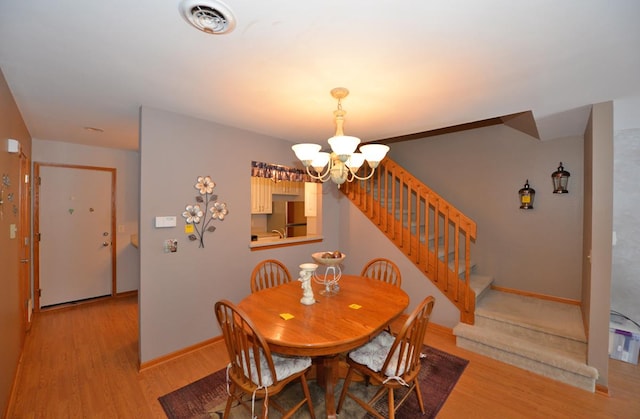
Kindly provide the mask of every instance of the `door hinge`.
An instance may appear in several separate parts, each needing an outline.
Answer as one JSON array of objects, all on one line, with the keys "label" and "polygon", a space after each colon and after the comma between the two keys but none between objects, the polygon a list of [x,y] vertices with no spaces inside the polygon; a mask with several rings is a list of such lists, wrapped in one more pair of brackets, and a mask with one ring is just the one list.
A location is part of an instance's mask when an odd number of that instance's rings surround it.
[{"label": "door hinge", "polygon": [[38,297],[41,297],[42,289],[38,289]]},{"label": "door hinge", "polygon": [[36,183],[38,184],[36,185],[41,185],[41,177],[37,177]]},{"label": "door hinge", "polygon": [[41,241],[41,233],[35,233],[34,236],[35,238],[38,242]]},{"label": "door hinge", "polygon": [[24,183],[27,184],[29,183],[29,174],[25,174],[25,176]]}]

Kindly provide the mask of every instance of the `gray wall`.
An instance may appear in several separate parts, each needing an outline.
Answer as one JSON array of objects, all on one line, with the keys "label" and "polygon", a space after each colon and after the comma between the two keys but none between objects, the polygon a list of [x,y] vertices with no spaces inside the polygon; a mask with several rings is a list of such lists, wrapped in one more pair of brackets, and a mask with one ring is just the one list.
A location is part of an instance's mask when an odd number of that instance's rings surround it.
[{"label": "gray wall", "polygon": [[[630,128],[614,132],[614,210],[613,227],[618,240],[613,248],[613,266],[611,294],[611,308],[640,323],[640,257],[640,213],[638,209],[640,202],[640,190],[637,183],[640,178],[640,128]],[[640,116],[637,121],[637,126],[640,126]]]},{"label": "gray wall", "polygon": [[[613,228],[617,235],[617,242],[613,248],[611,296],[611,308],[640,323],[640,260],[638,256],[640,252],[640,218],[637,209],[640,204],[640,192],[637,185],[637,180],[640,176],[640,96],[618,99],[614,101],[614,177]],[[632,323],[628,322],[624,325],[632,328]]]},{"label": "gray wall", "polygon": [[[253,159],[291,166],[297,165],[290,143],[258,134],[160,110],[143,108],[141,112],[141,148],[140,260],[141,272],[140,305],[140,354],[143,363],[220,335],[213,313],[213,304],[223,297],[237,303],[250,292],[249,281],[251,271],[258,261],[269,258],[281,259],[295,276],[299,264],[310,260],[310,254],[317,251],[339,249],[348,254],[342,272],[358,274],[366,261],[375,256],[386,255],[397,261],[403,273],[403,287],[411,297],[411,309],[426,295],[436,295],[438,302],[432,317],[434,323],[453,328],[459,318],[459,312],[408,260],[344,197],[333,183],[323,184],[323,243],[295,246],[278,249],[252,251],[248,248],[250,236],[250,164]],[[205,249],[199,249],[197,243],[188,241],[183,231],[184,221],[180,215],[186,205],[192,203],[197,192],[193,187],[197,176],[210,175],[216,183],[215,193],[228,205],[229,214],[223,222],[216,222],[217,231],[205,234]],[[174,215],[178,217],[177,228],[157,229],[153,227],[154,216]],[[178,253],[166,254],[162,248],[163,240],[174,238],[179,240]]]},{"label": "gray wall", "polygon": [[[566,298],[580,301],[581,283],[583,172],[583,137],[572,137],[542,142],[505,126],[494,126],[475,130],[394,144],[389,155],[435,191],[440,194],[477,223],[477,240],[472,246],[472,259],[477,263],[477,272],[493,276],[497,286]],[[556,170],[560,161],[571,174],[567,194],[554,194],[550,174]],[[527,179],[536,192],[533,211],[519,209],[518,192]]]},{"label": "gray wall", "polygon": [[87,146],[76,144],[45,140],[33,139],[33,162],[82,165],[116,168],[116,224],[125,230],[113,232],[116,236],[116,249],[117,261],[116,272],[118,293],[139,289],[139,263],[138,250],[129,243],[131,235],[137,233],[138,227],[139,205],[139,161],[138,152],[108,148]]},{"label": "gray wall", "polygon": [[[403,286],[411,296],[411,308],[426,295],[433,294],[438,301],[433,316],[434,323],[453,328],[460,314],[373,226],[332,184],[323,184],[323,243],[252,252],[248,247],[250,232],[250,161],[257,160],[293,166],[297,164],[288,142],[254,133],[160,110],[142,108],[141,113],[140,160],[140,360],[144,363],[200,343],[220,334],[212,312],[214,301],[224,298],[237,302],[249,293],[249,276],[254,265],[262,259],[275,258],[283,260],[292,272],[315,251],[340,249],[346,253],[345,273],[358,273],[365,262],[373,256],[388,256],[398,261],[403,274]],[[593,320],[604,311],[607,320],[609,302],[594,301],[593,294],[610,282],[609,275],[600,275],[595,284],[582,281],[583,177],[586,182],[583,159],[589,161],[582,136],[540,142],[503,125],[424,140],[395,144],[390,155],[478,222],[478,239],[473,249],[481,272],[495,276],[497,285],[577,300],[587,293],[587,314],[600,329],[589,331],[598,339],[589,360],[606,376],[606,343],[601,334],[609,329],[600,327],[600,319]],[[187,240],[181,213],[186,205],[192,203],[197,192],[193,187],[197,176],[210,175],[217,184],[215,191],[230,210],[227,219],[216,224],[218,229],[206,236],[204,250]],[[571,173],[568,195],[553,195],[550,176],[561,160]],[[520,210],[517,192],[527,178],[537,191],[534,211]],[[166,229],[153,228],[154,216],[177,215],[178,227]],[[179,239],[179,252],[171,254],[164,253],[162,243],[169,238]],[[611,205],[597,187],[592,199],[604,208]],[[593,138],[606,144],[605,125],[599,124]]]},{"label": "gray wall", "polygon": [[[221,334],[212,311],[216,300],[227,299],[237,303],[250,292],[249,280],[252,269],[259,260],[274,258],[281,259],[296,276],[299,263],[311,261],[311,253],[328,249],[339,249],[337,232],[340,227],[337,200],[323,196],[324,242],[269,250],[250,251],[250,165],[252,160],[295,166],[295,157],[288,142],[258,134],[160,110],[141,108],[140,163],[141,174],[140,217],[140,358],[143,363],[202,342]],[[183,230],[185,223],[181,215],[186,205],[194,203],[194,198],[198,193],[194,186],[197,176],[211,176],[217,186],[214,191],[222,202],[227,202],[229,213],[223,222],[216,221],[217,231],[205,235],[205,248],[198,248],[197,242],[189,242]],[[153,222],[155,216],[171,216],[178,217],[177,227],[156,229]],[[178,242],[178,253],[163,253],[163,240],[176,238]],[[324,185],[326,194],[335,194],[329,185]]]}]

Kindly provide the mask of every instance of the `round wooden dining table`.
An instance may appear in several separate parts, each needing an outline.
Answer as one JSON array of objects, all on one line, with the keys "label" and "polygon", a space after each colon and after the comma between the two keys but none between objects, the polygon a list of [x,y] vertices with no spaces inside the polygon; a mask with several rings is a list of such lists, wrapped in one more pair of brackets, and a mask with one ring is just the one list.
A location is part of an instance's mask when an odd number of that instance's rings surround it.
[{"label": "round wooden dining table", "polygon": [[316,365],[316,377],[319,384],[325,388],[325,405],[328,418],[336,418],[334,386],[338,378],[339,354],[346,352],[366,343],[383,330],[386,326],[403,313],[409,303],[409,297],[402,289],[379,280],[350,275],[342,275],[339,282],[340,291],[333,295],[322,295],[323,285],[312,283],[316,304],[304,305],[300,302],[302,295],[301,282],[295,281],[253,293],[241,301],[238,305],[248,316],[268,343],[272,351],[283,354],[313,357]]}]

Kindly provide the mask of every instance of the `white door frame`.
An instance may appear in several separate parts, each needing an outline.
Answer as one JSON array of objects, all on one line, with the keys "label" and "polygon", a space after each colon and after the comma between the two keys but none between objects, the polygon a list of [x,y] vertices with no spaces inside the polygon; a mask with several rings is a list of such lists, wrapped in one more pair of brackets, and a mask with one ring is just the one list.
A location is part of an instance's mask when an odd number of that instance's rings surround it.
[{"label": "white door frame", "polygon": [[[20,267],[19,271],[20,291],[20,305],[24,311],[21,317],[23,325],[23,331],[29,331],[31,324],[31,305],[33,301],[31,299],[31,265],[30,261],[31,255],[30,224],[31,226],[30,218],[31,214],[30,209],[31,183],[32,183],[30,169],[30,158],[21,151],[20,156],[19,205],[19,229]],[[24,342],[25,333],[21,337]]]}]

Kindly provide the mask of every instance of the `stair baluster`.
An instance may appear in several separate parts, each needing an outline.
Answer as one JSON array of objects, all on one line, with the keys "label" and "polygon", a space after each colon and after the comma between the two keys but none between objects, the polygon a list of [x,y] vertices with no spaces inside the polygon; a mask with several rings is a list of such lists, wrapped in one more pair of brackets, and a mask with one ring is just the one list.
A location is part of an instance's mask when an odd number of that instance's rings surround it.
[{"label": "stair baluster", "polygon": [[356,181],[343,184],[341,190],[447,297],[460,311],[460,322],[474,324],[475,296],[474,291],[470,288],[471,260],[471,242],[476,240],[476,224],[453,206],[388,157],[380,163],[373,177],[364,181]]}]

